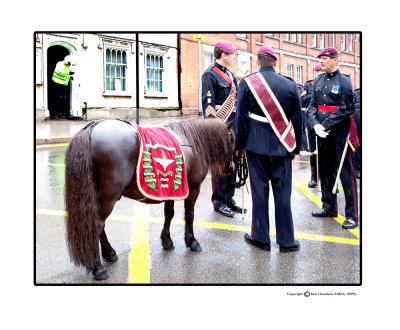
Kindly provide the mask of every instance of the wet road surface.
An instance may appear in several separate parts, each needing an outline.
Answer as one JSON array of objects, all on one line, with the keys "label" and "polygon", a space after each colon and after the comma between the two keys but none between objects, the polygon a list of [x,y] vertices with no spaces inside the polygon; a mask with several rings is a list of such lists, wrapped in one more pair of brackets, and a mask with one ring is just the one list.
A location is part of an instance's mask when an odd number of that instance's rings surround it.
[{"label": "wet road surface", "polygon": [[[170,252],[162,249],[160,237],[163,223],[163,204],[147,205],[122,197],[106,222],[106,231],[110,242],[120,259],[115,263],[104,263],[110,276],[107,281],[97,282],[82,268],[74,266],[69,259],[65,241],[63,188],[64,184],[64,160],[66,145],[36,148],[36,187],[35,260],[35,283],[40,284],[62,283],[73,284],[121,284],[136,283],[161,284],[360,284],[360,229],[346,230],[341,228],[344,214],[344,195],[341,189],[338,196],[339,218],[312,218],[311,212],[320,207],[320,191],[306,187],[311,175],[307,156],[297,156],[293,164],[292,210],[294,221],[295,234],[301,245],[300,251],[286,254],[280,253],[275,237],[273,194],[270,195],[271,252],[265,252],[246,243],[243,238],[244,232],[250,232],[251,220],[251,196],[245,189],[245,207],[249,210],[242,221],[242,215],[236,213],[234,218],[226,218],[214,212],[210,201],[211,193],[211,181],[209,175],[204,181],[195,208],[194,234],[204,251],[199,253],[188,250],[184,242],[184,213],[183,202],[175,202],[175,215],[171,225],[171,237],[176,248]],[[238,204],[242,202],[241,189],[236,189],[235,199]]]}]

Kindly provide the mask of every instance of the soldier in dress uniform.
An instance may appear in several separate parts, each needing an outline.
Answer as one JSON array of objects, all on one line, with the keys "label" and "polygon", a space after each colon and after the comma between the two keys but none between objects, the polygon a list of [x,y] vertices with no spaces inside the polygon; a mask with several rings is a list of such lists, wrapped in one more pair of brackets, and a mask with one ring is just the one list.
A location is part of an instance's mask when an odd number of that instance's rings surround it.
[{"label": "soldier in dress uniform", "polygon": [[276,239],[282,253],[300,250],[300,245],[294,236],[294,228],[291,207],[292,169],[292,158],[300,151],[302,132],[302,119],[300,97],[294,81],[278,74],[275,70],[277,59],[276,53],[270,47],[264,46],[258,50],[259,71],[240,80],[238,96],[238,107],[236,115],[236,152],[238,156],[246,154],[252,193],[252,219],[251,234],[246,233],[244,237],[246,242],[266,251],[270,251],[269,218],[269,180],[271,183],[275,205]]},{"label": "soldier in dress uniform", "polygon": [[[339,165],[349,133],[350,125],[350,117],[353,113],[354,109],[353,104],[353,94],[351,82],[348,76],[341,74],[338,68],[338,52],[336,48],[329,47],[322,50],[317,56],[325,73],[315,80],[314,87],[308,109],[309,121],[318,136],[318,152],[319,170],[321,182],[322,202],[322,210],[317,210],[312,212],[312,216],[317,217],[337,217],[338,213],[337,202],[337,196],[332,191],[337,174]],[[349,148],[346,153],[340,177],[344,192],[346,205],[345,208],[346,219],[341,226],[346,229],[351,229],[358,226],[357,187],[353,166],[351,149]]]},{"label": "soldier in dress uniform", "polygon": [[[227,41],[222,40],[217,42],[214,50],[215,62],[206,69],[202,77],[202,102],[203,114],[205,118],[213,118],[218,117],[227,123],[235,119],[235,106],[237,83],[232,73],[227,68],[227,66],[232,66],[236,53],[236,49],[232,44]],[[233,198],[235,189],[235,178],[232,170],[230,174],[224,175],[217,174],[215,168],[212,172],[212,188],[213,190],[211,199],[215,211],[227,217],[233,217],[232,211],[242,213],[242,208],[238,206]]]},{"label": "soldier in dress uniform", "polygon": [[[315,133],[309,122],[308,117],[307,109],[311,99],[311,95],[313,90],[314,79],[307,81],[304,85],[304,91],[301,96],[302,108],[304,114],[307,116],[303,117],[303,123],[305,127],[306,136],[307,136],[308,151],[312,153],[316,150],[316,144]],[[308,187],[313,188],[317,187],[317,176],[316,155],[311,153],[310,157],[311,179],[309,183],[308,182]],[[314,69],[317,76],[318,76],[324,73],[322,70],[320,63],[316,64]]]},{"label": "soldier in dress uniform", "polygon": [[[360,105],[360,88],[356,88],[353,93],[354,107],[354,119],[357,130],[357,132],[361,145],[361,132],[360,127],[361,123],[360,118],[360,114],[361,110]],[[353,155],[353,160],[356,176],[356,178],[360,179],[360,172],[361,154],[360,148],[362,147],[357,147],[356,150]]]}]

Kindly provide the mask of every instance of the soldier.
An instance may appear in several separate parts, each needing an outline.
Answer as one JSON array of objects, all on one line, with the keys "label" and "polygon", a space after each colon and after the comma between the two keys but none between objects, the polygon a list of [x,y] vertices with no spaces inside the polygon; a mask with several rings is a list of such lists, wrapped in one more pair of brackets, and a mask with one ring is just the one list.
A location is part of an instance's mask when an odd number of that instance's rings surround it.
[{"label": "soldier", "polygon": [[[309,123],[307,111],[307,108],[310,102],[314,83],[314,79],[307,81],[304,85],[304,91],[301,97],[302,109],[306,115],[305,118],[303,116],[303,123],[307,140],[308,151],[312,153],[316,150],[316,144],[315,133]],[[317,179],[316,158],[316,154],[311,154],[310,157],[311,179],[309,183],[307,187],[314,188],[318,185]],[[318,76],[324,73],[321,69],[322,69],[320,63],[316,64],[314,69],[317,76]]]},{"label": "soldier", "polygon": [[269,218],[268,210],[269,188],[269,181],[271,181],[275,204],[276,239],[282,253],[300,250],[300,243],[294,238],[294,229],[291,209],[292,161],[294,154],[298,154],[300,150],[302,133],[302,119],[300,97],[296,87],[296,83],[289,78],[284,77],[275,72],[277,57],[274,51],[269,47],[263,46],[258,51],[259,72],[249,75],[240,81],[238,97],[238,107],[236,115],[236,152],[237,156],[246,154],[251,181],[252,201],[252,221],[251,234],[246,233],[244,237],[246,242],[266,251],[270,251]]},{"label": "soldier", "polygon": [[[227,122],[234,120],[235,116],[234,111],[237,86],[236,80],[233,75],[227,68],[227,66],[232,66],[235,58],[236,49],[232,44],[227,41],[222,40],[217,42],[214,50],[215,62],[206,69],[202,77],[202,102],[203,114],[205,118],[213,118],[217,117]],[[216,173],[216,168],[212,172],[212,188],[213,190],[211,199],[213,204],[214,210],[224,216],[233,217],[232,211],[242,213],[242,208],[238,206],[233,198],[235,189],[235,179],[233,171],[226,175],[220,175]]]},{"label": "soldier", "polygon": [[[315,132],[318,136],[318,162],[321,182],[322,202],[322,210],[313,211],[311,216],[318,217],[337,217],[338,213],[337,202],[337,196],[332,191],[340,161],[345,147],[346,139],[349,133],[350,123],[350,117],[353,112],[353,99],[352,88],[350,80],[346,75],[341,74],[338,68],[338,52],[336,48],[329,47],[322,50],[317,56],[320,60],[322,68],[326,73],[317,78],[315,82],[308,110],[310,125],[314,128]],[[358,226],[357,187],[352,161],[352,153],[350,147],[346,153],[340,177],[345,196],[345,209],[346,219],[341,226],[346,229],[351,229]]]},{"label": "soldier", "polygon": [[[361,138],[360,123],[361,125],[360,116],[361,109],[360,106],[360,88],[354,90],[353,94],[354,104],[354,119],[357,130],[357,133],[360,140],[360,145],[361,143]],[[362,147],[357,147],[356,150],[353,155],[353,161],[357,180],[358,179],[360,179],[360,163],[361,157],[360,152],[361,154],[360,148]]]}]

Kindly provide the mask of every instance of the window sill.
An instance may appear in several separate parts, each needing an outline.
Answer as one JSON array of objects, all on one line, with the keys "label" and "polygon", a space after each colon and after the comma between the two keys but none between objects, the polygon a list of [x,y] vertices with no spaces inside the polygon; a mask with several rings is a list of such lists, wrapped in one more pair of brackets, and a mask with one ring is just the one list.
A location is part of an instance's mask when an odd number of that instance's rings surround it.
[{"label": "window sill", "polygon": [[165,94],[147,94],[143,96],[146,98],[167,98],[167,95]]},{"label": "window sill", "polygon": [[303,47],[307,47],[305,44],[293,41],[283,40],[283,42],[292,44]]},{"label": "window sill", "polygon": [[118,91],[105,91],[104,93],[103,91],[103,96],[111,96],[128,97],[132,97],[132,94],[130,92]]}]

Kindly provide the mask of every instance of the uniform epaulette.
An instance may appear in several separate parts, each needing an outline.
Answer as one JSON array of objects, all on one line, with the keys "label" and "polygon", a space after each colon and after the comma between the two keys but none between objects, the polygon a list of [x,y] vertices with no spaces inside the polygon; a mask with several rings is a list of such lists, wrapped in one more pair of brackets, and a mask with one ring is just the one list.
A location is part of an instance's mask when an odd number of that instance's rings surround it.
[{"label": "uniform epaulette", "polygon": [[288,76],[285,76],[279,73],[277,74],[282,75],[280,76],[284,77],[294,82],[294,80]]}]

